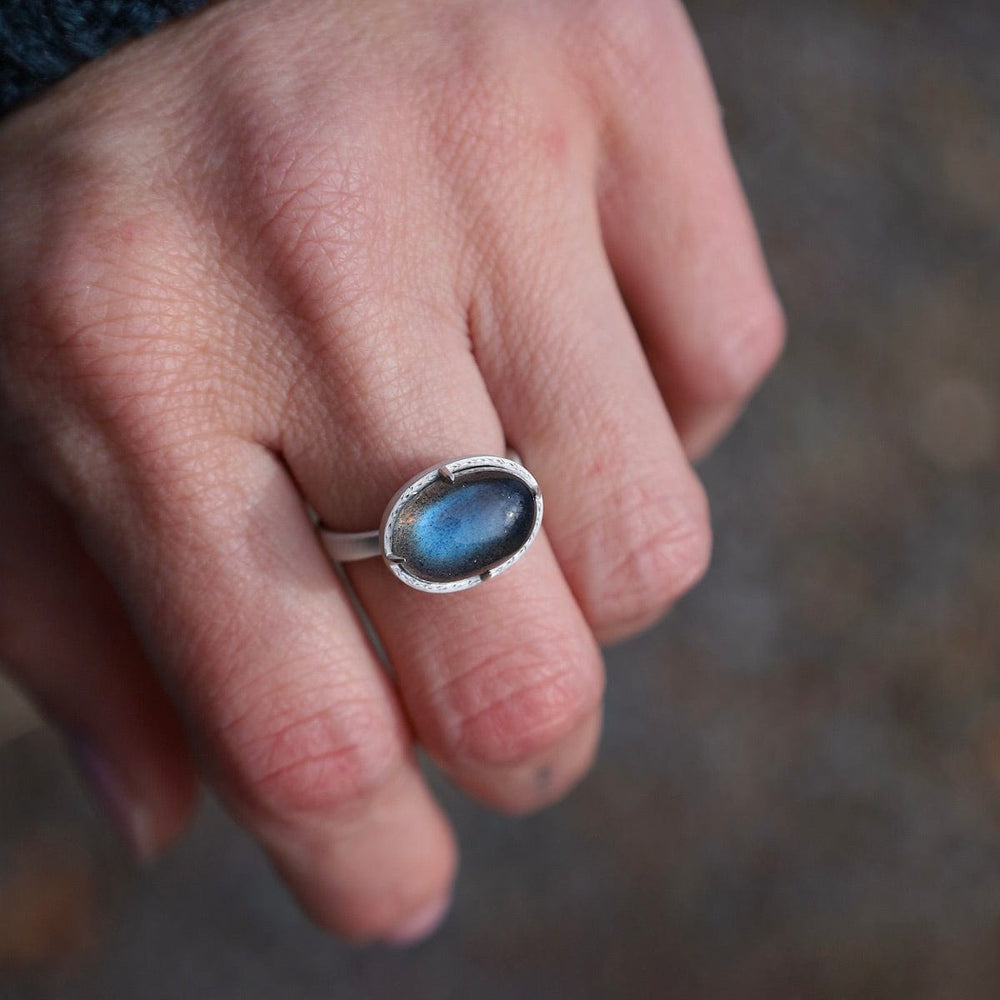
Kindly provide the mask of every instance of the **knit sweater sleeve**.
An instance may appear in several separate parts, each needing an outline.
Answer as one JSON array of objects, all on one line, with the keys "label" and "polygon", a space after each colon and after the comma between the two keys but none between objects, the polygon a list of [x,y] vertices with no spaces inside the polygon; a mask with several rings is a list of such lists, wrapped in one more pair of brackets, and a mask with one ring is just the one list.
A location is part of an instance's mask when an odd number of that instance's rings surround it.
[{"label": "knit sweater sleeve", "polygon": [[149,33],[167,19],[186,15],[203,6],[206,0],[0,0],[0,116],[45,87],[66,76],[83,63],[96,58],[123,41]]}]

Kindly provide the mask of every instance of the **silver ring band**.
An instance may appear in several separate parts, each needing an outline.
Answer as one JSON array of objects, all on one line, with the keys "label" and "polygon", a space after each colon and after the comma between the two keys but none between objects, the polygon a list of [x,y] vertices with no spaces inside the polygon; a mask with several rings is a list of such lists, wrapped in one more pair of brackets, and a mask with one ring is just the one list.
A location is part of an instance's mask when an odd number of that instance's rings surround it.
[{"label": "silver ring band", "polygon": [[335,532],[320,526],[321,539],[328,554],[334,562],[343,563],[363,560],[380,555],[380,532],[376,529],[359,532]]},{"label": "silver ring band", "polygon": [[472,587],[509,569],[524,553],[536,537],[541,524],[543,504],[538,484],[512,451],[506,458],[484,455],[464,457],[429,467],[403,485],[388,504],[379,529],[359,532],[335,532],[319,522],[317,530],[331,560],[341,563],[381,556],[394,575],[411,587],[428,592],[452,592]]}]

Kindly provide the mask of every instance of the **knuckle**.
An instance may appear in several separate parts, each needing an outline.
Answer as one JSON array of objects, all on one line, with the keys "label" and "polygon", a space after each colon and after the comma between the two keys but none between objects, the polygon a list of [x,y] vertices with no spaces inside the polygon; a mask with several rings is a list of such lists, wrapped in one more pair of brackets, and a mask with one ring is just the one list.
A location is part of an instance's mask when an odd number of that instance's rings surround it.
[{"label": "knuckle", "polygon": [[210,352],[199,348],[194,334],[178,335],[178,331],[194,329],[192,303],[186,299],[179,267],[187,252],[178,245],[173,216],[155,211],[131,211],[98,194],[74,211],[59,216],[56,237],[26,260],[19,292],[4,304],[1,317],[12,333],[0,350],[0,382],[11,411],[50,449],[54,465],[73,479],[94,479],[97,469],[115,466],[114,454],[129,454],[137,469],[152,468],[179,442],[204,436],[212,396],[205,392]]},{"label": "knuckle", "polygon": [[530,12],[522,5],[495,5],[470,28],[464,23],[450,43],[452,56],[433,97],[428,133],[433,137],[433,156],[444,167],[451,198],[458,198],[481,226],[509,227],[511,206],[523,206],[525,198],[533,196],[542,208],[561,197],[591,144],[591,112],[575,89],[553,67],[564,61],[563,43],[553,40],[552,24],[540,24],[538,12]]},{"label": "knuckle", "polygon": [[627,525],[628,537],[598,539],[599,547],[590,563],[587,609],[592,622],[600,631],[630,632],[657,618],[677,599],[697,583],[708,569],[711,552],[711,533],[706,499],[702,488],[695,482],[681,495],[675,491],[666,495],[641,492],[638,501],[623,510],[619,524]]},{"label": "knuckle", "polygon": [[447,702],[446,713],[452,722],[443,738],[442,756],[452,767],[467,763],[491,766],[507,766],[527,762],[558,745],[598,709],[603,692],[602,674],[593,651],[573,653],[570,644],[538,641],[496,651],[450,683],[439,694]]},{"label": "knuckle", "polygon": [[405,761],[400,728],[385,710],[370,701],[340,702],[304,717],[242,720],[235,728],[256,730],[251,737],[231,731],[225,735],[226,757],[232,763],[228,769],[233,773],[238,798],[257,815],[279,821],[298,816],[321,814],[346,818],[360,813],[392,780]]},{"label": "knuckle", "polygon": [[62,380],[69,373],[74,351],[107,316],[110,307],[99,290],[106,284],[106,269],[98,259],[94,249],[98,227],[92,219],[63,225],[52,248],[37,248],[31,260],[27,261],[18,295],[7,300],[7,310],[14,335],[7,343],[8,354],[12,356],[18,378]]},{"label": "knuckle", "polygon": [[760,293],[734,310],[723,331],[709,341],[710,347],[705,356],[701,374],[702,391],[710,401],[726,402],[741,399],[751,392],[778,360],[784,346],[786,325],[782,307],[776,295],[769,291]]},{"label": "knuckle", "polygon": [[[134,213],[100,204],[65,222],[51,249],[40,250],[27,269],[20,299],[14,304],[20,361],[18,374],[39,381],[57,381],[64,385],[97,384],[126,385],[122,366],[128,359],[164,349],[162,333],[179,294],[168,268],[156,265],[153,256],[173,257],[168,220],[160,215]],[[147,363],[146,368],[156,373],[161,366]]]},{"label": "knuckle", "polygon": [[582,4],[573,3],[573,12],[575,25],[576,59],[584,76],[594,78],[595,72],[602,88],[609,88],[614,96],[641,93],[656,85],[664,65],[664,46],[683,24],[683,8],[676,0],[635,0],[629,3],[608,3],[603,0],[587,0]]}]

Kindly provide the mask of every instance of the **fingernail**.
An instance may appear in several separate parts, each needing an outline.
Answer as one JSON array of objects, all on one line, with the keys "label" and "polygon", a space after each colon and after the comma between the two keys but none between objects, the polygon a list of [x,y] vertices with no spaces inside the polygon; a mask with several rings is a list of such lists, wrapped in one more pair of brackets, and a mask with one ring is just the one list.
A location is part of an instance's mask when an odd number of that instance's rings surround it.
[{"label": "fingernail", "polygon": [[108,818],[129,851],[137,861],[147,861],[154,855],[151,817],[143,803],[130,796],[116,768],[85,739],[72,736],[67,739],[70,754],[84,783],[103,812]]},{"label": "fingernail", "polygon": [[398,947],[405,947],[414,945],[428,938],[440,927],[451,907],[451,897],[447,897],[443,900],[439,900],[419,909],[402,923],[391,933],[384,938],[388,944]]}]

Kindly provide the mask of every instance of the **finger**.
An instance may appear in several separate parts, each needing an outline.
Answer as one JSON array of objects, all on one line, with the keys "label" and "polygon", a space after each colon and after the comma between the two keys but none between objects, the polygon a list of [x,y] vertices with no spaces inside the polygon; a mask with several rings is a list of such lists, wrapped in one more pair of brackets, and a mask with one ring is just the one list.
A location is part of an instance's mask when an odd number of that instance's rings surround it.
[{"label": "finger", "polygon": [[[535,810],[562,797],[591,767],[600,736],[603,668],[589,631],[543,534],[511,572],[468,591],[441,596],[400,590],[400,584],[383,567],[370,564],[353,568],[352,575],[398,672],[405,702],[424,747],[463,789],[493,807],[515,813]],[[426,606],[437,597],[437,607]]]},{"label": "finger", "polygon": [[726,143],[716,99],[698,44],[680,3],[660,6],[649,36],[657,40],[634,48],[640,55],[627,100],[617,101],[608,132],[600,189],[601,218],[607,252],[680,436],[692,457],[702,455],[723,434],[780,353],[784,329],[781,309],[770,281],[754,226]]},{"label": "finger", "polygon": [[[599,731],[602,669],[590,632],[542,535],[512,572],[466,592],[441,595],[407,589],[377,560],[349,566],[352,581],[385,646],[418,736],[431,755],[467,790],[497,807],[517,811],[538,807],[561,794],[580,777],[592,759]],[[503,454],[504,434],[468,347],[464,312],[445,315],[441,307],[423,315],[410,298],[402,297],[382,309],[377,325],[390,345],[371,352],[372,361],[344,365],[341,358],[316,365],[302,396],[343,412],[346,399],[365,404],[363,420],[326,422],[332,430],[326,438],[303,432],[285,439],[285,455],[298,482],[329,525],[342,531],[377,526],[388,500],[402,483],[428,466],[468,454]]]},{"label": "finger", "polygon": [[526,254],[508,253],[501,262],[507,281],[496,288],[491,309],[478,317],[477,355],[500,415],[545,487],[547,530],[560,564],[590,624],[601,639],[611,642],[649,624],[705,572],[710,552],[710,533],[704,492],[685,457],[601,249],[599,227],[593,204],[582,199],[557,211],[544,232],[545,262],[541,267]]},{"label": "finger", "polygon": [[[409,732],[389,685],[318,544],[301,500],[280,463],[265,448],[242,441],[204,440],[189,451],[177,446],[175,428],[154,445],[147,439],[130,481],[143,484],[116,500],[120,522],[96,528],[114,548],[114,565],[155,652],[160,669],[195,736],[201,761],[232,811],[260,839],[308,912],[321,924],[352,938],[394,938],[412,933],[445,907],[455,866],[454,846],[447,824],[426,789],[414,759]],[[158,587],[142,586],[155,571]]]},{"label": "finger", "polygon": [[175,712],[154,677],[109,585],[81,548],[68,517],[45,489],[25,471],[11,449],[0,448],[4,476],[0,482],[0,523],[3,527],[0,572],[0,659],[54,724],[67,735],[80,768],[133,853],[148,859],[176,837],[187,823],[195,801],[197,785],[190,754]]}]

